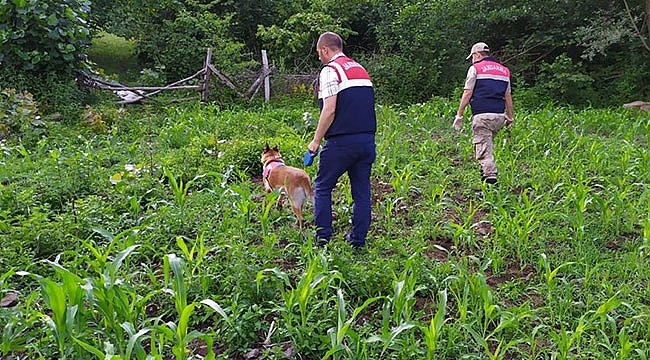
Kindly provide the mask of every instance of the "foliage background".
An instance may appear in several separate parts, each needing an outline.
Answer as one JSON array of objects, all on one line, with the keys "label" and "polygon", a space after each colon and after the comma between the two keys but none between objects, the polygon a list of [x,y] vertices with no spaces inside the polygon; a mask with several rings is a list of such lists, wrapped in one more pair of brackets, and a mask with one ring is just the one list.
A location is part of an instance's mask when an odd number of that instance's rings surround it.
[{"label": "foliage background", "polygon": [[549,101],[576,106],[610,106],[648,97],[650,78],[650,31],[648,25],[649,3],[643,0],[609,1],[525,1],[461,0],[439,1],[401,0],[394,1],[360,0],[341,2],[328,0],[274,1],[155,0],[115,1],[102,0],[65,2],[54,0],[39,1],[10,1],[0,11],[2,40],[0,81],[6,86],[34,92],[38,101],[45,95],[36,81],[20,81],[13,75],[17,70],[30,69],[30,80],[54,68],[57,74],[62,69],[78,68],[85,55],[90,38],[89,27],[95,33],[105,31],[134,41],[141,68],[153,71],[161,82],[172,81],[191,75],[200,67],[207,47],[214,48],[213,62],[224,73],[236,79],[256,67],[261,49],[267,49],[277,77],[288,74],[315,74],[320,64],[313,49],[317,37],[322,31],[335,30],[345,38],[345,52],[364,63],[374,77],[380,101],[386,103],[410,103],[424,101],[434,96],[457,96],[468,65],[463,59],[471,45],[478,41],[487,41],[498,59],[511,68],[515,92],[521,92],[522,105],[533,106]]}]

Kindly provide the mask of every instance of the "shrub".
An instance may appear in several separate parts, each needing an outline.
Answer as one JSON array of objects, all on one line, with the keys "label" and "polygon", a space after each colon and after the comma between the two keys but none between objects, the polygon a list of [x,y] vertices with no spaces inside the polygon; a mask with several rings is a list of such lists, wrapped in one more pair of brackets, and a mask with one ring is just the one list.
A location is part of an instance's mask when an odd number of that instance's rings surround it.
[{"label": "shrub", "polygon": [[586,73],[581,63],[575,63],[567,56],[563,54],[557,57],[553,63],[549,64],[543,64],[541,71],[537,79],[537,87],[543,96],[560,102],[575,105],[585,104],[587,101],[595,99],[596,95],[593,90],[593,78]]},{"label": "shrub", "polygon": [[164,71],[168,79],[175,80],[191,75],[203,67],[206,52],[209,47],[213,49],[212,63],[223,72],[234,72],[239,71],[255,63],[245,59],[244,45],[232,38],[229,31],[230,27],[231,17],[220,17],[213,13],[182,10],[172,19],[164,19],[156,31],[144,32],[137,46],[136,51],[146,64],[153,65],[154,68]]},{"label": "shrub", "polygon": [[26,91],[19,92],[14,89],[3,89],[0,93],[0,138],[5,138],[12,134],[17,135],[23,134],[32,129],[34,125],[38,125],[37,121],[39,121],[37,105],[33,98],[32,94]]},{"label": "shrub", "polygon": [[63,73],[54,73],[40,74],[36,72],[22,72],[18,73],[9,68],[2,68],[0,71],[0,84],[6,87],[14,88],[18,91],[27,91],[32,94],[39,107],[39,111],[43,115],[58,114],[66,121],[70,122],[78,120],[82,110],[81,104],[88,102],[91,94],[80,90],[71,74]]},{"label": "shrub", "polygon": [[[330,31],[337,32],[343,39],[355,33],[351,30],[342,26],[340,19],[335,19],[331,15],[321,12],[315,12],[301,12],[293,15],[286,20],[281,26],[273,25],[269,27],[259,26],[257,34],[277,62],[279,67],[283,70],[293,71],[296,64],[290,64],[297,58],[302,58],[306,55],[315,53],[313,49],[320,34],[325,31]],[[312,60],[316,62],[317,58],[315,55]]]},{"label": "shrub", "polygon": [[104,133],[114,124],[119,120],[120,115],[126,111],[122,108],[118,109],[112,108],[100,109],[102,108],[94,108],[87,105],[82,115],[84,121],[84,125],[90,128],[94,133]]},{"label": "shrub", "polygon": [[0,49],[0,63],[9,68],[40,72],[55,71],[70,71],[83,65],[86,56],[85,51],[90,44],[90,32],[87,22],[90,9],[90,0],[15,0],[13,1],[3,1],[0,13],[0,35],[3,45]]}]

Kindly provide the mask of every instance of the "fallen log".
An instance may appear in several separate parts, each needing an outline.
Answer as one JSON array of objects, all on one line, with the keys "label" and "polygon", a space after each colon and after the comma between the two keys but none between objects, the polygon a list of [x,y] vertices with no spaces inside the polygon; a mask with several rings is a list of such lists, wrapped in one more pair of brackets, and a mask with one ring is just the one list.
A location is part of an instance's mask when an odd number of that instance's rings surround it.
[{"label": "fallen log", "polygon": [[623,104],[623,108],[638,108],[639,110],[650,111],[650,102],[638,101],[634,101],[629,103]]}]

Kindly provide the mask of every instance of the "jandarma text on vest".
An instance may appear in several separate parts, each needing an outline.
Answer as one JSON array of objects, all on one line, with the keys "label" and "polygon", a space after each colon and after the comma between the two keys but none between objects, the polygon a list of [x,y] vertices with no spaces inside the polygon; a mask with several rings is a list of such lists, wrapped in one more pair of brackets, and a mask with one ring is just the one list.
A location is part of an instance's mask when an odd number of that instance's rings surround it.
[{"label": "jandarma text on vest", "polygon": [[502,73],[507,74],[506,68],[500,65],[491,64],[487,64],[485,65],[480,67],[481,71],[481,72],[492,71],[497,71]]},{"label": "jandarma text on vest", "polygon": [[342,64],[342,67],[345,69],[343,70],[348,70],[354,67],[362,67],[359,63],[352,61],[350,62],[346,62]]}]

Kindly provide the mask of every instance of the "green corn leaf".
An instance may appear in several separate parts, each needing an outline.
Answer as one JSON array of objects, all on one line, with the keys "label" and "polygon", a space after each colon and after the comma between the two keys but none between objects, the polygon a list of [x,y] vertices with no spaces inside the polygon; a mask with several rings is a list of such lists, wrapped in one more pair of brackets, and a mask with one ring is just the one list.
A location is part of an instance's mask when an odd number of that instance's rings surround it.
[{"label": "green corn leaf", "polygon": [[[150,328],[146,328],[139,330],[136,334],[132,324],[128,323],[124,323],[120,325],[126,330],[129,335],[129,342],[128,340],[125,356],[126,360],[131,358],[131,354],[136,346],[143,339],[147,337],[146,335],[152,330]],[[139,358],[141,358],[143,354],[143,351],[139,351]]]},{"label": "green corn leaf", "polygon": [[186,306],[181,312],[176,331],[179,339],[185,339],[188,333],[190,317],[196,307],[197,303],[191,303]]},{"label": "green corn leaf", "polygon": [[66,299],[63,287],[57,283],[47,278],[40,279],[43,296],[47,306],[52,310],[54,321],[57,331],[61,331],[65,330]]},{"label": "green corn leaf", "polygon": [[176,239],[176,243],[177,245],[180,249],[185,257],[188,261],[191,261],[192,259],[190,252],[182,236],[177,236]]},{"label": "green corn leaf", "polygon": [[97,359],[101,360],[105,360],[108,355],[103,353],[101,350],[75,337],[71,338],[85,350],[91,353],[97,357]]},{"label": "green corn leaf", "polygon": [[205,299],[200,302],[200,303],[206,305],[210,307],[216,312],[225,320],[229,323],[230,320],[228,316],[221,306],[214,301],[210,299]]}]

